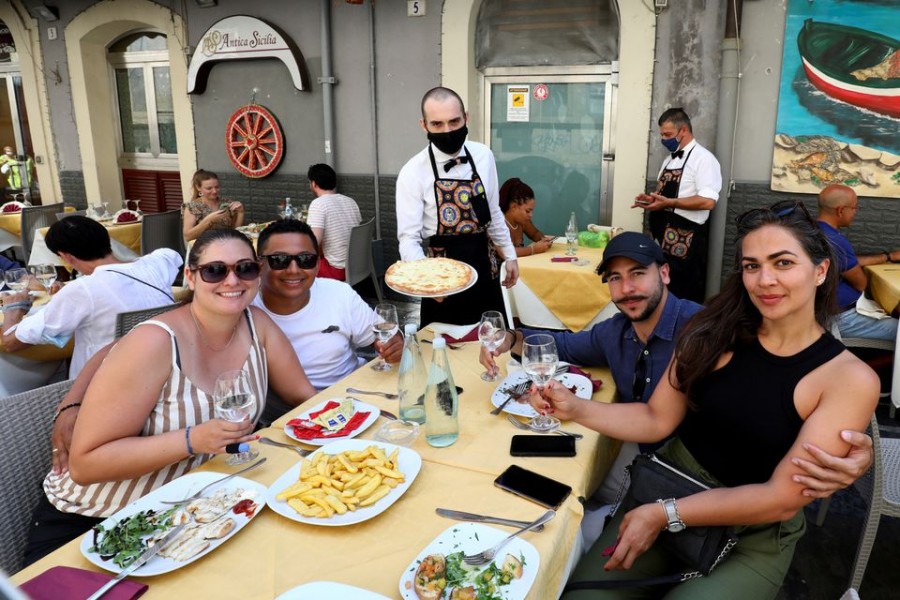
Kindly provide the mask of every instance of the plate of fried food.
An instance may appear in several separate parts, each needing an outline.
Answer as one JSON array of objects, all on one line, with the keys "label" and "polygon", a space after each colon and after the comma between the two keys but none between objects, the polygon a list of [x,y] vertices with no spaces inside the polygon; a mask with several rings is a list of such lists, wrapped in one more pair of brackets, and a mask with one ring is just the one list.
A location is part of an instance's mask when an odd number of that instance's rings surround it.
[{"label": "plate of fried food", "polygon": [[535,580],[540,563],[540,555],[532,544],[521,538],[514,538],[501,549],[492,562],[481,566],[470,566],[462,560],[464,554],[473,554],[491,547],[505,538],[509,533],[483,524],[464,522],[450,526],[422,550],[404,571],[399,582],[400,595],[405,600],[438,600],[442,598],[465,599],[487,598],[518,599],[526,597]]},{"label": "plate of fried food", "polygon": [[99,567],[117,574],[126,568],[146,550],[164,537],[168,531],[182,523],[189,523],[183,530],[144,565],[133,572],[131,576],[154,576],[178,569],[199,559],[220,546],[246,526],[265,506],[266,486],[243,477],[234,477],[199,499],[183,505],[162,504],[161,500],[177,500],[191,496],[204,486],[228,475],[215,472],[197,472],[185,475],[155,490],[119,511],[87,532],[81,540],[80,549],[85,558]]},{"label": "plate of fried food", "polygon": [[348,439],[331,443],[305,458],[289,469],[270,486],[266,494],[266,500],[270,508],[286,518],[306,524],[329,526],[344,526],[366,521],[384,512],[404,494],[418,475],[422,463],[420,455],[411,449],[385,443],[365,440]]}]

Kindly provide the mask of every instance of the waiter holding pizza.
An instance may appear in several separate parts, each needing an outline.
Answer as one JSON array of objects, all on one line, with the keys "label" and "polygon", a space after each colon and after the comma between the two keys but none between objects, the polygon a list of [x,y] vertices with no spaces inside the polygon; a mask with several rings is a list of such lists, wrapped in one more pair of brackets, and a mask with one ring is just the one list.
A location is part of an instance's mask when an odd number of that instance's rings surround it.
[{"label": "waiter holding pizza", "polygon": [[420,124],[429,139],[428,146],[409,160],[399,172],[396,188],[397,229],[401,258],[405,261],[418,260],[427,256],[452,258],[470,264],[478,274],[477,284],[462,293],[438,299],[422,298],[420,323],[476,324],[486,310],[503,310],[498,261],[490,246],[491,240],[506,259],[507,275],[502,284],[507,287],[514,285],[518,277],[516,254],[498,202],[499,185],[494,156],[485,145],[475,142],[466,142],[468,116],[461,98],[450,88],[436,87],[426,93],[422,99]]},{"label": "waiter holding pizza", "polygon": [[671,153],[664,161],[659,173],[655,193],[638,195],[632,208],[637,207],[650,211],[649,220],[650,235],[660,244],[670,268],[669,291],[678,297],[704,303],[708,244],[709,214],[716,204],[722,184],[721,169],[716,157],[693,138],[690,119],[682,108],[671,108],[663,113],[658,120],[661,143]]}]

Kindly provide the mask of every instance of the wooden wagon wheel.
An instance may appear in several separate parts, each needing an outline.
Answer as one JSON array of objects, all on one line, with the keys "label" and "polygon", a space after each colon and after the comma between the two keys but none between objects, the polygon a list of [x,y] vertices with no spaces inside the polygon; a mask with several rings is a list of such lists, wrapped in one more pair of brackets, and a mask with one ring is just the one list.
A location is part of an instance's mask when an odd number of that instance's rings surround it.
[{"label": "wooden wagon wheel", "polygon": [[268,177],[281,162],[284,152],[284,140],[282,132],[274,116],[262,106],[251,104],[236,110],[229,120],[226,133],[226,146],[229,158],[234,167],[245,176],[252,178]]}]

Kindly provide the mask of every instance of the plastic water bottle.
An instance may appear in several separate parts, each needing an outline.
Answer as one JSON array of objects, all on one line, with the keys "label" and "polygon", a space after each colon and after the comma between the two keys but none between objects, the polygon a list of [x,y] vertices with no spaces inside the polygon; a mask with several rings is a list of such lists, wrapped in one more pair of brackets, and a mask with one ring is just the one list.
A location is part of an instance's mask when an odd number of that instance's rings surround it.
[{"label": "plastic water bottle", "polygon": [[458,407],[458,399],[456,389],[449,366],[446,349],[446,342],[442,336],[436,336],[433,341],[433,349],[432,362],[428,375],[425,397],[425,433],[427,444],[436,447],[444,447],[452,445],[459,438]]},{"label": "plastic water bottle", "polygon": [[565,232],[567,241],[566,254],[568,256],[572,256],[576,255],[577,249],[578,230],[576,220],[575,214],[573,211],[570,216],[569,222]]},{"label": "plastic water bottle", "polygon": [[425,422],[424,396],[427,380],[426,368],[415,336],[417,329],[416,323],[407,323],[404,328],[404,345],[399,366],[399,381],[398,385],[399,403],[399,415],[401,420],[413,421],[420,424]]}]

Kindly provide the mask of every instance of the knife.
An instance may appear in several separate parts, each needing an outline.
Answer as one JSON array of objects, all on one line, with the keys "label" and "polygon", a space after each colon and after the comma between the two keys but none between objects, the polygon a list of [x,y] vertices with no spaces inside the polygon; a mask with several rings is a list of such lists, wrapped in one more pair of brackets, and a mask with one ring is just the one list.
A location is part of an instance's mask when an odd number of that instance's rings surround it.
[{"label": "knife", "polygon": [[97,600],[126,577],[145,564],[184,529],[188,523],[182,523],[170,531],[154,545],[146,550],[130,565],[124,569],[113,579],[108,582],[86,600]]},{"label": "knife", "polygon": [[[512,394],[508,394],[508,398],[497,407],[490,412],[490,414],[495,415],[499,415],[507,404],[515,398]],[[525,524],[528,525],[527,521]],[[537,529],[532,529],[535,530]]]},{"label": "knife", "polygon": [[[437,508],[436,513],[441,516],[452,519],[466,521],[490,523],[520,528],[528,526],[532,522],[528,521],[522,521],[502,518],[482,515],[442,508]],[[544,525],[540,525],[530,530],[537,532],[544,529]]]}]

